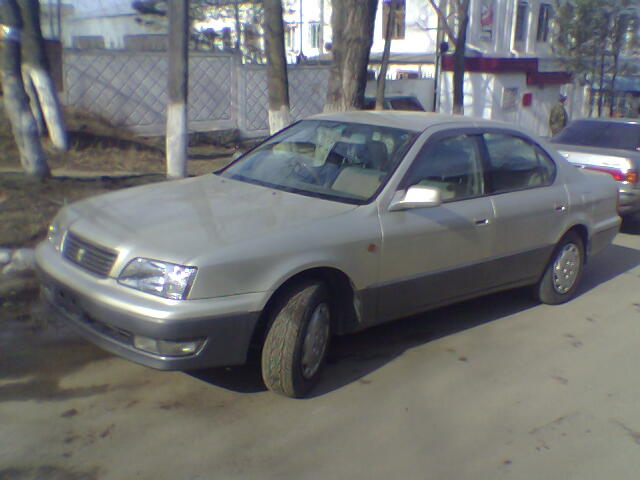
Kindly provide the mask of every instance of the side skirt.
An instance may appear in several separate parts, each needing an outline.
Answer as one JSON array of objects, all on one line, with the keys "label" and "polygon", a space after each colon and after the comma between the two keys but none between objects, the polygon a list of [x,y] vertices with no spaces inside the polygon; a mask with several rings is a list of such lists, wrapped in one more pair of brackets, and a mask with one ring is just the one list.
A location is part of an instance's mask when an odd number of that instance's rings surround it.
[{"label": "side skirt", "polygon": [[554,247],[553,245],[504,257],[493,259],[480,263],[373,286],[358,292],[362,315],[358,323],[350,326],[349,331],[358,331],[382,323],[492,293],[533,284],[538,281],[544,271]]}]

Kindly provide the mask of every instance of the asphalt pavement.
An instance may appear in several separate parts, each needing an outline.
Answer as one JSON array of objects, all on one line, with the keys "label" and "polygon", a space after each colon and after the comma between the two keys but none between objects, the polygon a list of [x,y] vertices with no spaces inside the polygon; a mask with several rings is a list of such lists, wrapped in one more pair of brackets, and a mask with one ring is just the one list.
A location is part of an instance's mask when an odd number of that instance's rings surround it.
[{"label": "asphalt pavement", "polygon": [[186,373],[154,371],[112,356],[82,340],[62,326],[49,323],[45,329],[19,322],[0,334],[0,479],[92,480],[153,479],[523,479],[637,479],[640,464],[640,234],[626,230],[615,243],[588,264],[578,298],[562,306],[535,304],[524,290],[503,292],[334,340],[323,380],[307,399],[293,400],[264,391],[255,368],[245,367]]}]

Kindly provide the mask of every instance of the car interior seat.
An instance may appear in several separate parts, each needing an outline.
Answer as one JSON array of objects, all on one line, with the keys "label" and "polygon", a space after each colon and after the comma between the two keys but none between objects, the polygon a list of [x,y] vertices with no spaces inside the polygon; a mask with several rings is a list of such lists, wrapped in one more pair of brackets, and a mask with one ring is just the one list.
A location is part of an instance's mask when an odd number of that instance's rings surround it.
[{"label": "car interior seat", "polygon": [[332,189],[359,198],[366,199],[372,196],[380,186],[382,178],[386,175],[384,171],[369,169],[358,166],[344,167],[337,176],[332,185]]},{"label": "car interior seat", "polygon": [[473,167],[469,153],[454,145],[439,143],[432,149],[419,161],[417,170],[412,176],[417,184],[439,188],[441,192],[441,198],[445,200],[474,195],[474,182],[472,177]]},{"label": "car interior seat", "polygon": [[369,158],[366,167],[383,171],[389,171],[389,158],[386,144],[384,142],[377,140],[371,140],[366,144],[369,152]]}]

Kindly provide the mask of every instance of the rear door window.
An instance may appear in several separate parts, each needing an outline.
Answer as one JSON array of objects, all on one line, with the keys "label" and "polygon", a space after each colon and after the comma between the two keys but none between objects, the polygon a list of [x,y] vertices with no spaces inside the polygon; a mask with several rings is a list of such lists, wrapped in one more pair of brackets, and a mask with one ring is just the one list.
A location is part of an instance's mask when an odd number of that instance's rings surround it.
[{"label": "rear door window", "polygon": [[488,178],[492,192],[497,193],[549,185],[554,179],[556,167],[552,159],[539,147],[519,137],[506,134],[485,134],[484,138],[489,156],[489,165]]}]

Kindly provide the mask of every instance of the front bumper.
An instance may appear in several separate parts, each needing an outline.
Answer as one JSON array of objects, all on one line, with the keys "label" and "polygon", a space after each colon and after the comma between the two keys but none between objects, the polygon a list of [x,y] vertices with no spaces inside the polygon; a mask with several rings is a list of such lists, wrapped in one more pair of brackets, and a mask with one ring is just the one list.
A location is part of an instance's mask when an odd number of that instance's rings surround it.
[{"label": "front bumper", "polygon": [[[260,313],[263,294],[255,293],[208,299],[176,301],[153,296],[119,285],[114,278],[98,278],[68,262],[45,241],[36,248],[36,260],[44,299],[52,308],[53,312],[75,327],[82,336],[108,351],[139,364],[162,370],[181,370],[242,364],[246,362],[250,344]],[[187,356],[163,356],[136,349],[133,344],[134,334],[156,339],[179,341],[205,339],[201,348],[194,354]]]}]

